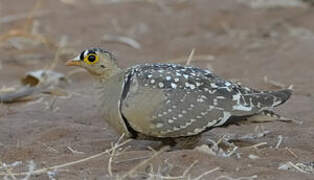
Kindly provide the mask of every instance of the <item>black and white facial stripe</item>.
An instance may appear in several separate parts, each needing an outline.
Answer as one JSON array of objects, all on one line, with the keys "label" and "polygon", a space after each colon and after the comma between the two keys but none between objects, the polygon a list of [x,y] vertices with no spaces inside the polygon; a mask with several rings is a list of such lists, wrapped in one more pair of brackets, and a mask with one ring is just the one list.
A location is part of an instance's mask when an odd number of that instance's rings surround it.
[{"label": "black and white facial stripe", "polygon": [[92,48],[90,49],[84,50],[80,55],[80,60],[81,60],[83,61],[86,56],[90,54],[96,54],[105,53],[109,55],[111,59],[114,59],[112,53],[109,52],[109,51],[99,48]]}]

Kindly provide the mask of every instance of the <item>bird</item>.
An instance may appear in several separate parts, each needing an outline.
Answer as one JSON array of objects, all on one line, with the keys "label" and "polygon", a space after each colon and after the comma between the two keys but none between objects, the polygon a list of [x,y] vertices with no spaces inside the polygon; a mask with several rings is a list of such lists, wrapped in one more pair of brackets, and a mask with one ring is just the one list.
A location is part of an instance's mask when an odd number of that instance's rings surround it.
[{"label": "bird", "polygon": [[283,89],[275,91],[267,91],[252,89],[231,81],[225,80],[211,71],[192,66],[186,66],[178,64],[162,63],[140,64],[134,65],[124,69],[119,67],[116,59],[110,51],[99,48],[84,49],[76,58],[66,61],[65,65],[70,66],[78,66],[85,69],[94,77],[99,81],[101,87],[102,103],[101,107],[104,112],[104,118],[114,130],[120,134],[124,134],[127,138],[155,140],[174,146],[188,147],[198,142],[203,133],[217,127],[222,126],[228,122],[232,117],[242,117],[254,115],[268,111],[286,102],[292,94],[292,89]]}]

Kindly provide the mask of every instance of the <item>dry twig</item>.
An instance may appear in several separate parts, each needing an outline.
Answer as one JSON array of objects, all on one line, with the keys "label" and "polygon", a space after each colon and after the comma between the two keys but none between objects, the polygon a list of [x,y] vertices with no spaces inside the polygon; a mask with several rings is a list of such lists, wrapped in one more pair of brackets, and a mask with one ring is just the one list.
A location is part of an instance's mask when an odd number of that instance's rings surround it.
[{"label": "dry twig", "polygon": [[69,146],[67,146],[67,148],[71,153],[76,154],[84,154],[86,153],[75,150]]},{"label": "dry twig", "polygon": [[[29,12],[27,13],[22,13],[18,14],[10,15],[0,18],[0,24],[3,23],[9,23],[20,20],[29,18]],[[33,19],[35,17],[40,17],[44,15],[46,15],[50,13],[50,11],[44,10],[40,10],[35,12],[32,14]]]},{"label": "dry twig", "polygon": [[278,169],[283,170],[287,170],[291,168],[291,167],[302,173],[308,173],[308,172],[302,169],[296,164],[295,164],[290,161],[280,166]]},{"label": "dry twig", "polygon": [[186,63],[186,65],[190,65],[191,62],[194,56],[195,50],[195,48],[193,48],[192,51],[191,51]]},{"label": "dry twig", "polygon": [[266,142],[263,142],[250,146],[244,148],[251,148],[258,149],[258,147],[263,146],[269,144]]},{"label": "dry twig", "polygon": [[275,87],[280,88],[285,88],[288,87],[284,84],[280,82],[269,79],[267,76],[264,76],[264,82],[267,84],[269,84]]},{"label": "dry twig", "polygon": [[112,163],[113,159],[116,155],[116,151],[118,150],[120,142],[122,141],[124,135],[122,135],[118,140],[116,143],[112,144],[111,148],[112,150],[110,154],[109,152],[110,156],[108,163],[108,172],[110,176],[113,176],[112,169]]},{"label": "dry twig", "polygon": [[283,139],[282,135],[279,135],[278,137],[278,141],[275,147],[275,149],[278,149],[281,144],[283,140]]},{"label": "dry twig", "polygon": [[150,158],[143,161],[130,170],[123,176],[122,177],[121,179],[126,179],[127,177],[131,177],[137,170],[147,164],[155,158],[161,154],[169,149],[169,146],[166,146],[159,151],[153,154]]},{"label": "dry twig", "polygon": [[[33,171],[32,175],[37,175],[49,172],[50,171],[54,171],[54,170],[62,168],[71,166],[84,162],[89,161],[89,160],[97,158],[107,154],[113,150],[113,148],[110,148],[105,151],[88,157],[74,161],[69,162],[62,164],[57,165],[45,168],[38,169]],[[14,176],[21,176],[26,175],[29,173],[27,172],[22,172],[20,173],[10,173]],[[118,148],[130,142],[132,140],[130,139],[129,139],[125,141],[120,143],[116,148]],[[0,173],[0,176],[6,176],[11,175],[8,173]]]},{"label": "dry twig", "polygon": [[[209,62],[207,61],[212,61],[216,58],[214,56],[207,54],[209,55],[204,54],[202,55],[196,55],[198,56],[193,55],[193,61],[196,62],[200,62],[204,61]],[[159,60],[159,62],[175,63],[185,63],[187,62],[186,57],[178,57],[180,58],[168,59]]]},{"label": "dry twig", "polygon": [[221,169],[219,168],[221,167],[217,167],[213,169],[206,172],[205,172],[199,176],[193,179],[194,180],[199,180],[205,176]]},{"label": "dry twig", "polygon": [[296,153],[293,152],[290,148],[286,147],[286,149],[293,157],[298,158],[298,155],[297,157]]},{"label": "dry twig", "polygon": [[120,43],[125,44],[136,49],[141,49],[141,47],[140,43],[135,40],[125,36],[108,35],[104,35],[102,39],[103,39],[103,41],[113,42],[117,42]]}]

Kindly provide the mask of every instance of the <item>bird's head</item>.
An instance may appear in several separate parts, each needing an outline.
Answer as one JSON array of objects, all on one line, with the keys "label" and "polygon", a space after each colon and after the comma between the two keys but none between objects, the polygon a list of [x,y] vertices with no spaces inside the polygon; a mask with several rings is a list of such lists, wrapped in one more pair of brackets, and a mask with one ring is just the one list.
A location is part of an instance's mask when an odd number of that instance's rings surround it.
[{"label": "bird's head", "polygon": [[77,66],[81,67],[85,69],[90,73],[95,76],[97,76],[101,78],[105,78],[105,79],[110,77],[117,72],[119,72],[120,68],[117,65],[115,60],[110,52],[99,48],[90,48],[92,49],[87,49],[81,52],[81,54],[74,58],[66,62],[65,65],[70,66]]}]

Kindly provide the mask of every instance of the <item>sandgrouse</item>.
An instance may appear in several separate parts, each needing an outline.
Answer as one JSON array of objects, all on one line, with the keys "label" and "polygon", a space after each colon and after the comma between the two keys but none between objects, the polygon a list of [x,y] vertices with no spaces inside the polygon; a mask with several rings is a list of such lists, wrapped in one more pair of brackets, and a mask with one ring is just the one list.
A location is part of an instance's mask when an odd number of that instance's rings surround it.
[{"label": "sandgrouse", "polygon": [[289,88],[277,91],[262,91],[248,88],[232,82],[223,79],[208,70],[175,64],[145,64],[135,65],[125,69],[119,68],[116,61],[110,52],[99,48],[94,48],[85,50],[77,57],[67,62],[66,65],[73,66],[79,66],[86,69],[88,72],[100,80],[102,89],[104,117],[107,122],[117,131],[122,134],[123,133],[128,137],[138,139],[145,139],[158,140],[167,142],[170,140],[174,143],[190,141],[198,139],[202,133],[215,127],[220,126],[226,123],[231,116],[245,116],[254,115],[273,108],[283,103],[288,100],[292,92]]}]

